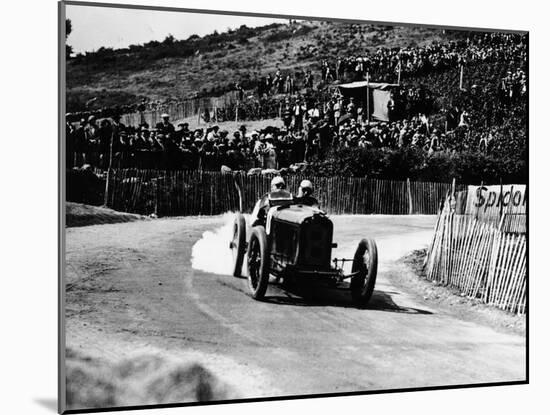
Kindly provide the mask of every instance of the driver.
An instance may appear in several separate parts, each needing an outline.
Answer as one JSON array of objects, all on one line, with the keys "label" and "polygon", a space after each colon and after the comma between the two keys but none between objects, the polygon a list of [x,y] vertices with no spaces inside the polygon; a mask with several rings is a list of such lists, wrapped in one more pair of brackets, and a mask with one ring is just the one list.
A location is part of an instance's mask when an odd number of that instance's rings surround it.
[{"label": "driver", "polygon": [[309,180],[303,180],[300,184],[297,197],[295,199],[295,203],[301,204],[314,207],[319,207],[319,203],[317,199],[313,195],[313,183]]},{"label": "driver", "polygon": [[267,213],[271,207],[280,205],[292,202],[293,198],[291,193],[286,188],[285,180],[280,176],[275,176],[271,182],[271,191],[258,200],[252,212],[252,218],[254,218],[253,226],[260,225],[266,225]]}]

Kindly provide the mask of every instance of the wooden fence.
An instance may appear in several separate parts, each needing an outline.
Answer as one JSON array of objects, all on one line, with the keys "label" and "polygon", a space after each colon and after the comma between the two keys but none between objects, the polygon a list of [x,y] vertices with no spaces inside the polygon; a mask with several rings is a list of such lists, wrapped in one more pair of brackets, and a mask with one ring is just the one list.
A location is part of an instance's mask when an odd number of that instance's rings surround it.
[{"label": "wooden fence", "polygon": [[146,121],[151,127],[162,121],[161,116],[163,113],[167,113],[173,121],[179,120],[199,115],[206,108],[215,115],[216,109],[223,109],[234,106],[238,101],[238,93],[235,91],[231,91],[219,97],[207,97],[192,99],[187,99],[177,102],[161,105],[156,108],[134,113],[122,114],[121,121],[126,125],[133,126],[137,126]]},{"label": "wooden fence", "polygon": [[[248,175],[243,172],[227,174],[205,171],[172,171],[121,169],[111,171],[109,177],[108,194],[106,198],[108,206],[120,211],[163,216],[212,215],[240,209],[236,181],[242,187],[242,203],[244,212],[251,212],[256,201],[269,190],[271,177],[267,175]],[[300,181],[306,178],[314,181],[315,195],[323,209],[332,214],[438,214],[441,202],[451,189],[451,184],[437,183],[383,180],[364,178],[340,177],[306,177],[300,174],[286,176],[287,187],[296,195]]]},{"label": "wooden fence", "polygon": [[525,233],[510,232],[507,228],[495,226],[492,222],[484,222],[474,216],[457,214],[447,207],[439,215],[432,241],[428,250],[425,264],[426,274],[429,280],[459,289],[463,295],[472,298],[478,298],[486,303],[508,311],[524,314],[526,310],[526,253],[527,243]]}]

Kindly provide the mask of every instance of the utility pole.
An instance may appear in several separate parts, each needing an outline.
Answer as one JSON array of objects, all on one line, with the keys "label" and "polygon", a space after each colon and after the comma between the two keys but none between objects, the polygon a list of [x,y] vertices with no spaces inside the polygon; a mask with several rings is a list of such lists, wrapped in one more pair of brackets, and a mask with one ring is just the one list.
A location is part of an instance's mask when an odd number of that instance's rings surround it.
[{"label": "utility pole", "polygon": [[370,125],[370,84],[369,77],[370,79],[369,73],[367,70],[367,120]]}]

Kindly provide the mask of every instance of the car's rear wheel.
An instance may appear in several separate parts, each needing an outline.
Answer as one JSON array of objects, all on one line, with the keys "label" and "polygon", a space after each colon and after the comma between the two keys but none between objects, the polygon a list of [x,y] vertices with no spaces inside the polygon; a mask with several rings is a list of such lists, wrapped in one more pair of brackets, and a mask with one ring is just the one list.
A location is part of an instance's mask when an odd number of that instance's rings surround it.
[{"label": "car's rear wheel", "polygon": [[362,239],[358,246],[354,256],[352,268],[353,273],[359,273],[351,278],[351,294],[353,299],[358,305],[363,306],[367,305],[373,293],[377,274],[378,258],[376,242],[372,239]]},{"label": "car's rear wheel", "polygon": [[246,222],[243,215],[241,213],[237,213],[235,219],[233,229],[233,235],[230,247],[232,251],[233,259],[233,270],[232,275],[239,278],[242,274],[242,269],[243,261],[246,250]]},{"label": "car's rear wheel", "polygon": [[267,238],[264,226],[254,226],[252,231],[248,246],[248,283],[251,294],[254,299],[259,300],[263,299],[267,289],[269,278],[269,255],[267,243]]}]

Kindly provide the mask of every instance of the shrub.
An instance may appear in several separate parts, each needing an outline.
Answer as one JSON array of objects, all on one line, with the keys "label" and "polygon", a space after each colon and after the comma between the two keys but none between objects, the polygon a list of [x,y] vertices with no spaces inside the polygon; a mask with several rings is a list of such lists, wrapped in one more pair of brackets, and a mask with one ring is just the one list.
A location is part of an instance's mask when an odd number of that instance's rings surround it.
[{"label": "shrub", "polygon": [[307,174],[319,176],[339,176],[374,177],[384,179],[403,180],[407,178],[414,180],[440,182],[450,182],[454,177],[459,183],[476,184],[482,181],[487,184],[497,184],[501,181],[507,183],[526,183],[527,177],[526,161],[519,156],[504,158],[475,151],[470,151],[453,153],[449,152],[436,152],[430,155],[422,149],[409,148],[397,149],[373,149],[341,148],[330,152],[321,159],[315,158],[308,166]]}]

